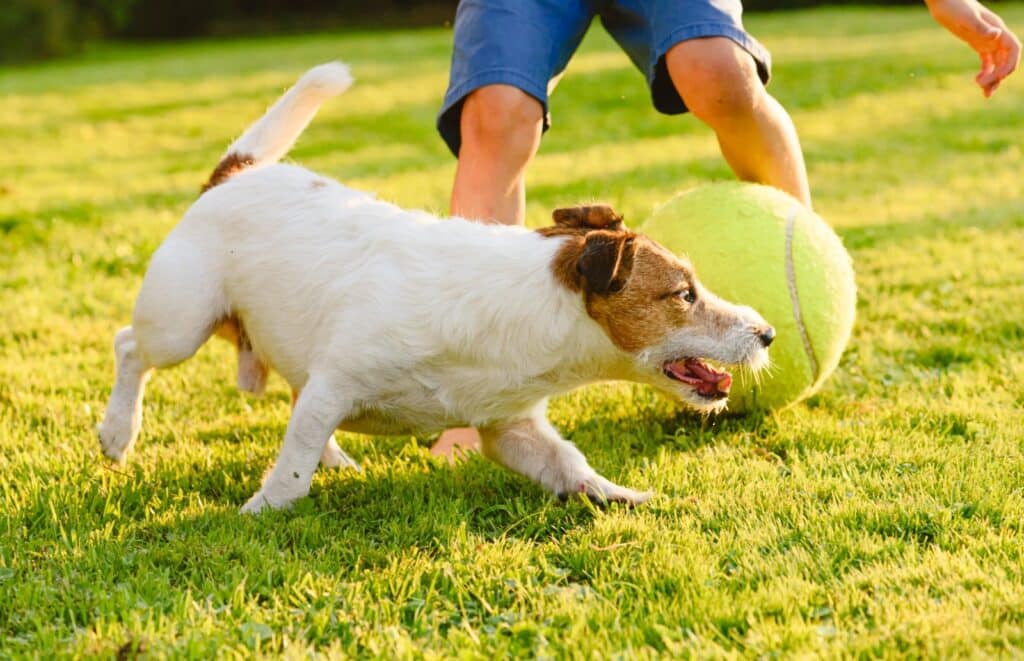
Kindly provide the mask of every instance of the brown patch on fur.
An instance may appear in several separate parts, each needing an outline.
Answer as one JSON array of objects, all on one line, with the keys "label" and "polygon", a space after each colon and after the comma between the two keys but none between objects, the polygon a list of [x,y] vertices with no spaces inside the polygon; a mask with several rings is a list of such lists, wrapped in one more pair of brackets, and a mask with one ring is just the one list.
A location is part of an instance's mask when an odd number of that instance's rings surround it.
[{"label": "brown patch on fur", "polygon": [[666,250],[646,237],[637,236],[630,274],[624,285],[618,292],[605,296],[588,294],[586,301],[587,313],[603,327],[612,341],[624,351],[636,352],[660,342],[672,331],[692,323],[697,306],[688,304],[674,293],[682,288],[696,287],[692,270]]},{"label": "brown patch on fur", "polygon": [[573,292],[579,292],[582,288],[581,278],[577,270],[577,263],[583,248],[584,242],[582,236],[567,237],[564,244],[557,252],[551,266],[555,279],[563,286]]},{"label": "brown patch on fur", "polygon": [[620,231],[625,229],[622,216],[616,212],[609,205],[584,205],[555,209],[552,215],[555,225],[535,230],[540,234],[547,237],[573,235],[583,235],[596,230]]},{"label": "brown patch on fur", "polygon": [[311,188],[315,190],[323,188],[327,186],[327,182],[320,179],[316,179],[311,182]]},{"label": "brown patch on fur", "polygon": [[635,234],[623,231],[614,231],[600,230],[588,233],[585,237],[583,246],[576,263],[576,271],[582,277],[586,290],[591,293],[603,295],[620,291],[630,275],[635,248]]},{"label": "brown patch on fur", "polygon": [[207,181],[201,189],[201,194],[212,188],[223,183],[233,176],[255,165],[256,161],[252,156],[233,153],[228,153],[218,164]]},{"label": "brown patch on fur", "polygon": [[242,332],[240,321],[234,316],[230,316],[221,320],[215,329],[215,334],[219,337],[226,340],[237,347],[239,346],[240,336]]},{"label": "brown patch on fur", "polygon": [[[728,310],[720,309],[716,298],[706,296],[697,282],[691,267],[663,247],[645,236],[622,230],[616,231],[598,230],[566,237],[564,245],[558,252],[552,265],[557,280],[571,291],[583,293],[587,312],[603,329],[616,346],[625,351],[634,353],[658,344],[669,334],[683,327],[692,328],[696,333],[714,336],[724,333],[735,321]],[[697,293],[697,301],[689,303],[677,293],[688,288]]]},{"label": "brown patch on fur", "polygon": [[552,215],[555,225],[571,228],[579,228],[591,230],[603,229],[608,230],[623,230],[623,217],[619,214],[609,205],[598,204],[596,205],[584,205],[555,209]]},{"label": "brown patch on fur", "polygon": [[545,235],[566,237],[565,243],[556,255],[551,267],[557,280],[570,291],[580,291],[585,289],[589,292],[605,294],[611,291],[618,291],[629,276],[636,234],[623,230],[612,231],[604,230],[593,230],[585,233],[574,231],[559,235],[553,234]]}]

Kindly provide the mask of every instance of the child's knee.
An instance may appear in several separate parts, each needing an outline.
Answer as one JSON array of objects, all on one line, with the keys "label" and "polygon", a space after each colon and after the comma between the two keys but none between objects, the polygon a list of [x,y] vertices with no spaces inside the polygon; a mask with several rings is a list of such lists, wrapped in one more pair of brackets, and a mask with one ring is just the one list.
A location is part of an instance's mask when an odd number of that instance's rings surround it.
[{"label": "child's knee", "polygon": [[543,110],[540,102],[516,87],[505,85],[489,85],[476,90],[468,96],[463,105],[461,121],[462,138],[464,143],[477,146],[527,147],[539,138],[542,126]]},{"label": "child's knee", "polygon": [[710,124],[732,118],[749,116],[756,112],[765,92],[757,72],[756,63],[747,51],[731,40],[722,36],[684,41],[671,48],[666,55],[666,63],[672,81],[688,109],[697,117]]}]

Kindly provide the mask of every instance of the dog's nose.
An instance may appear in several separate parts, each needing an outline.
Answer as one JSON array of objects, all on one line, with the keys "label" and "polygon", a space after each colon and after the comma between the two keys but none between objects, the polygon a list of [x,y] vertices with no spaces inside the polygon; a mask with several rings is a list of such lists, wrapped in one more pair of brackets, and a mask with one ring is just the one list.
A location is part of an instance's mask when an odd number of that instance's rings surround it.
[{"label": "dog's nose", "polygon": [[775,338],[776,334],[774,328],[769,326],[758,334],[758,337],[765,348],[769,347],[772,343]]}]

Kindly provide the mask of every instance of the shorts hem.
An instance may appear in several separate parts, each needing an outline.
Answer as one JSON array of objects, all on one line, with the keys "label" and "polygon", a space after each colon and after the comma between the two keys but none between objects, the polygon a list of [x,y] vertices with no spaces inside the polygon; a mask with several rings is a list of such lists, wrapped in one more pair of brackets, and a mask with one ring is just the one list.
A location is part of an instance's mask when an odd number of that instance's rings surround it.
[{"label": "shorts hem", "polygon": [[668,36],[660,41],[656,50],[648,74],[653,103],[656,110],[664,114],[672,115],[688,112],[685,103],[678,96],[668,76],[664,58],[668,51],[677,44],[694,39],[717,37],[728,38],[746,51],[754,59],[758,75],[763,84],[767,84],[771,76],[771,55],[765,47],[742,29],[728,23],[711,22],[684,26],[672,31]]},{"label": "shorts hem", "polygon": [[[725,37],[735,42],[750,54],[756,62],[759,76],[765,85],[770,78],[771,64],[771,57],[769,51],[759,42],[742,29],[727,23],[702,23],[681,27],[671,32],[666,38],[662,39],[655,51],[654,63],[663,58],[672,47],[685,41],[702,38],[713,37]],[[649,73],[653,76],[654,62]]]}]

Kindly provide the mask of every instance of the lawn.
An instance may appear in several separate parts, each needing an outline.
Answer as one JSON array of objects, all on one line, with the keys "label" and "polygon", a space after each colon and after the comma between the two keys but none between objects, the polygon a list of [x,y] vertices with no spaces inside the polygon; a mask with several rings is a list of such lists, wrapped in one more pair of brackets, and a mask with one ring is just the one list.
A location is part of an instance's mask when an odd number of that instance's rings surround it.
[{"label": "lawn", "polygon": [[[336,57],[350,63],[359,82],[348,94],[326,106],[292,153],[294,160],[405,205],[444,211],[455,165],[432,126],[447,78],[449,30],[347,33],[163,45],[102,47],[75,59],[0,72],[0,657],[72,655],[209,657],[277,653],[419,657],[737,655],[983,656],[1024,654],[1024,195],[1024,73],[986,102],[973,84],[976,58],[917,10],[823,10],[749,17],[748,26],[774,52],[773,92],[791,111],[802,136],[818,211],[836,228],[854,257],[861,295],[854,337],[836,375],[808,402],[777,414],[700,420],[644,388],[621,384],[598,385],[552,401],[552,420],[609,479],[660,494],[636,511],[553,501],[532,484],[475,456],[452,467],[428,455],[429,438],[339,436],[365,472],[322,472],[294,511],[247,518],[237,514],[277,452],[289,412],[289,392],[277,376],[261,400],[235,390],[233,349],[212,341],[195,359],[150,381],[142,439],[124,466],[103,460],[94,433],[113,380],[112,334],[126,322],[149,255],[186,209],[227,143],[307,67]],[[677,190],[730,176],[710,132],[694,119],[655,115],[639,75],[597,25],[553,97],[554,125],[529,173],[529,223],[542,225],[555,205],[605,199],[637,222]],[[1018,33],[1024,29],[1024,4],[1001,8]]]}]

